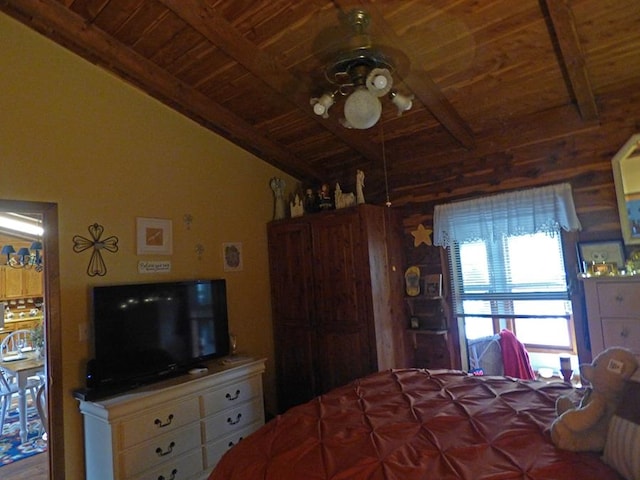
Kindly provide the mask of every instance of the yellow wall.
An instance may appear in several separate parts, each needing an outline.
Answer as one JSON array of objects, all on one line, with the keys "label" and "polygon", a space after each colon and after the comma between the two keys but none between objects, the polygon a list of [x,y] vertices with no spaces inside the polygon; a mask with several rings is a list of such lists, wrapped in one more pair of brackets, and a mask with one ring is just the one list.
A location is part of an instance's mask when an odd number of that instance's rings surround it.
[{"label": "yellow wall", "polygon": [[[59,220],[61,303],[63,330],[63,374],[66,463],[66,480],[84,479],[81,417],[71,391],[84,385],[84,365],[91,351],[89,342],[79,342],[79,327],[88,321],[87,291],[91,285],[136,281],[213,277],[227,278],[231,330],[238,335],[239,350],[272,359],[271,317],[265,223],[271,219],[273,207],[269,178],[280,175],[291,188],[295,180],[91,64],[49,41],[0,13],[0,198],[58,203]],[[138,257],[135,252],[135,217],[157,217],[173,220],[174,252],[171,257]],[[85,273],[91,252],[73,253],[73,235],[89,236],[87,227],[96,222],[105,227],[105,236],[116,235],[119,239],[119,252],[103,254],[108,271],[105,277],[90,277]],[[223,272],[222,242],[243,242],[244,266],[243,272]],[[138,259],[170,260],[172,269],[168,274],[137,274]],[[273,362],[267,362],[266,380],[267,407],[275,410]],[[194,216],[190,231],[182,220],[185,213]],[[195,252],[196,243],[206,248],[200,262]]]}]

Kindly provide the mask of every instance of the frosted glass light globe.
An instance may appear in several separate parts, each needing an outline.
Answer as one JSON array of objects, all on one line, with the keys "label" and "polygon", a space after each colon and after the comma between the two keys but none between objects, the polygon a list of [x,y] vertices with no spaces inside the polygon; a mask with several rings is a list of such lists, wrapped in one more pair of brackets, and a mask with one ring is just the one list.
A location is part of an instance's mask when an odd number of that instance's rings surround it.
[{"label": "frosted glass light globe", "polygon": [[388,82],[386,77],[382,75],[377,75],[374,79],[373,83],[376,88],[381,90],[385,88],[387,86]]},{"label": "frosted glass light globe", "polygon": [[359,129],[366,129],[375,125],[381,116],[382,106],[378,98],[372,94],[364,87],[358,87],[346,100],[344,108],[344,115],[349,124],[354,128]]},{"label": "frosted glass light globe", "polygon": [[326,110],[325,106],[320,103],[316,103],[313,107],[314,113],[317,115],[323,115],[326,111]]}]

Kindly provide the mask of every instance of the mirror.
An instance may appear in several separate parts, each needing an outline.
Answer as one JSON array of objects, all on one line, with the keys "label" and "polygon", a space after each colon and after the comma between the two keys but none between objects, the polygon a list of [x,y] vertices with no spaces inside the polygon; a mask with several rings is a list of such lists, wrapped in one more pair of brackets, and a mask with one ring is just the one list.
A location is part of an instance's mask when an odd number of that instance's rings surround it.
[{"label": "mirror", "polygon": [[623,146],[612,159],[612,164],[621,228],[625,245],[640,245],[640,134],[634,134]]}]

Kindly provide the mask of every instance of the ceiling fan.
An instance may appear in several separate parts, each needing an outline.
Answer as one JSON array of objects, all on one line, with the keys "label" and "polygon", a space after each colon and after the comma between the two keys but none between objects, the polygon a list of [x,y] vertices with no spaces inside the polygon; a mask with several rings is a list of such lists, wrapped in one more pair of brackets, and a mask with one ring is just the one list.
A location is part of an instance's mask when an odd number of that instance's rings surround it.
[{"label": "ceiling fan", "polygon": [[340,97],[346,97],[344,104],[344,117],[340,121],[346,128],[367,129],[375,125],[380,118],[382,111],[381,98],[387,96],[397,108],[399,116],[412,107],[413,95],[403,95],[393,88],[393,73],[408,67],[407,57],[399,51],[393,51],[389,48],[374,44],[367,32],[371,21],[369,13],[362,9],[356,9],[349,12],[347,16],[352,31],[347,48],[340,51],[325,65],[324,78],[328,84],[323,94],[319,97],[311,97],[310,102],[314,113],[324,118],[329,118],[329,110]]}]

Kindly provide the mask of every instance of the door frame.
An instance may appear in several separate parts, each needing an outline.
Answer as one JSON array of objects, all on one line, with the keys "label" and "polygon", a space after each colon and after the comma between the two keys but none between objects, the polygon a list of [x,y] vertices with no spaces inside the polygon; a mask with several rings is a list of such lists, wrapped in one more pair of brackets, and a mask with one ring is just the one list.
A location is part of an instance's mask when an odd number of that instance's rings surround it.
[{"label": "door frame", "polygon": [[60,303],[58,217],[58,209],[55,203],[25,201],[0,200],[0,211],[27,214],[38,214],[42,216],[42,224],[44,229],[43,240],[43,249],[45,257],[44,280],[44,305],[46,344],[46,364],[48,435],[48,449],[49,475],[50,480],[63,480],[65,476],[64,468],[65,464],[62,375],[62,345]]}]

